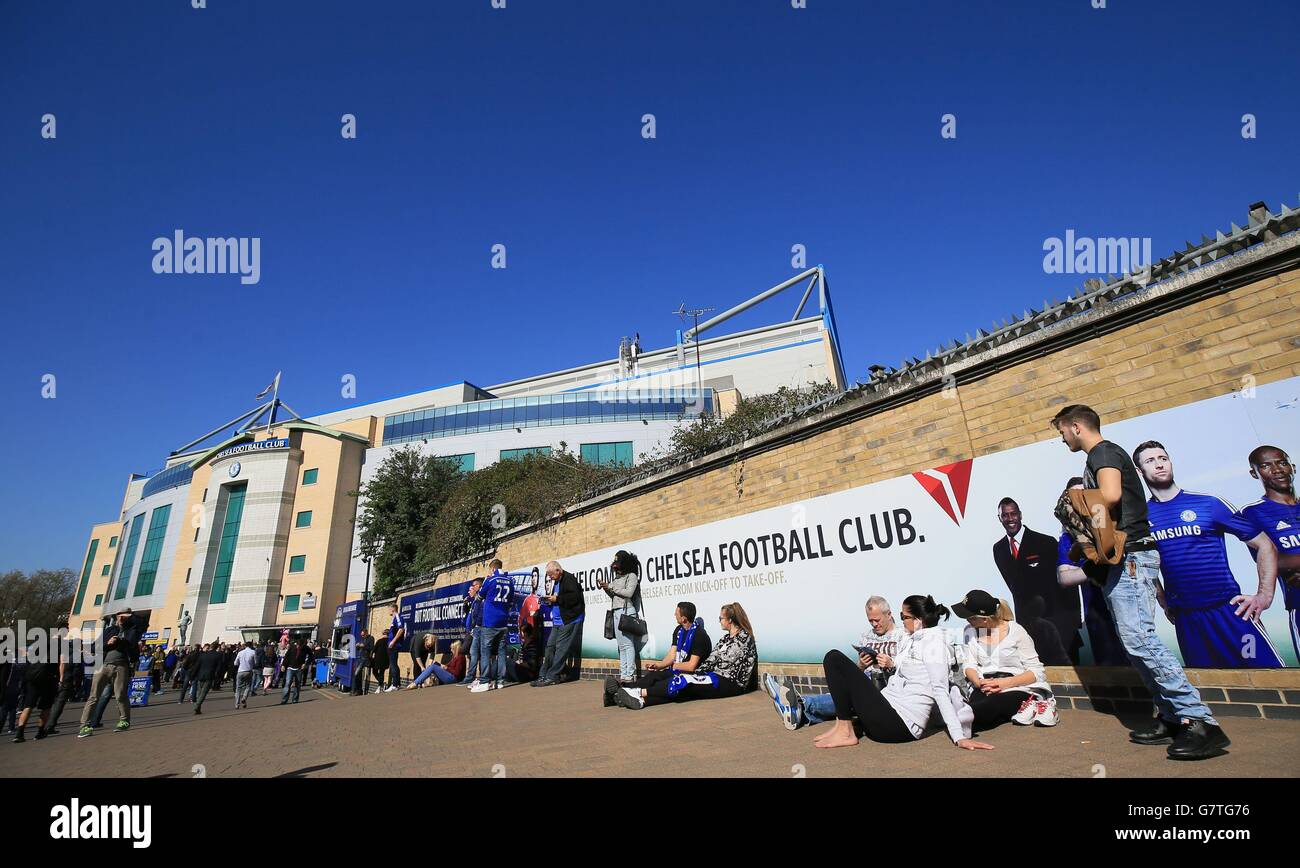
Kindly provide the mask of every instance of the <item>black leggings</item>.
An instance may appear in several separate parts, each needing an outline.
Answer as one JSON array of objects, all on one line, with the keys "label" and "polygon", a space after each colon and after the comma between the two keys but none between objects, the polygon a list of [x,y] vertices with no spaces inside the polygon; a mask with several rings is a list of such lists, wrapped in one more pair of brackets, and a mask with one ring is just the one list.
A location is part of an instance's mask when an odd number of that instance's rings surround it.
[{"label": "black leggings", "polygon": [[975,688],[968,702],[974,714],[973,729],[980,730],[992,728],[1009,721],[1019,709],[1021,704],[1030,695],[1020,691],[1012,691],[988,695]]},{"label": "black leggings", "polygon": [[865,676],[856,663],[838,650],[831,650],[824,658],[824,672],[828,688],[834,702],[837,720],[851,720],[856,716],[866,736],[875,742],[903,743],[917,740],[912,732],[870,679]]},{"label": "black leggings", "polygon": [[[648,682],[644,688],[646,694],[644,700],[645,706],[701,699],[724,698],[738,696],[744,693],[743,688],[725,677],[718,677],[716,685],[710,683],[688,683],[673,695],[669,695],[669,686],[675,672],[655,672],[642,677],[641,682]],[[692,674],[686,674],[687,679],[692,678]],[[703,678],[701,674],[694,678]]]}]

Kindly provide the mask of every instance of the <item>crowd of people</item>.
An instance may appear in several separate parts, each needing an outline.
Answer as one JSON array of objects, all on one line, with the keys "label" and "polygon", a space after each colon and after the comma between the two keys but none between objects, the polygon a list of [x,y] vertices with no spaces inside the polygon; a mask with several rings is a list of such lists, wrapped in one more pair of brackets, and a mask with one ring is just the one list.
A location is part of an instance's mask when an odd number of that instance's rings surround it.
[{"label": "crowd of people", "polygon": [[[962,750],[993,749],[973,735],[1006,723],[1052,727],[1060,720],[1044,666],[1077,661],[1085,627],[1097,662],[1132,664],[1151,693],[1156,713],[1153,722],[1128,734],[1138,744],[1167,744],[1172,759],[1202,759],[1222,753],[1229,740],[1154,627],[1157,610],[1173,620],[1184,659],[1199,665],[1232,665],[1241,644],[1260,648],[1250,665],[1281,665],[1259,621],[1280,575],[1287,580],[1286,602],[1294,626],[1297,538],[1282,533],[1300,526],[1290,457],[1274,446],[1251,452],[1251,474],[1265,485],[1265,499],[1238,513],[1216,498],[1183,492],[1173,482],[1172,460],[1160,442],[1146,441],[1131,454],[1102,436],[1098,414],[1084,405],[1064,407],[1051,422],[1070,451],[1086,453],[1084,474],[1071,480],[1056,506],[1063,531],[1057,540],[1023,527],[1017,502],[1004,497],[997,515],[1008,535],[994,546],[994,558],[1013,600],[976,588],[948,607],[925,593],[903,597],[896,617],[888,599],[874,594],[865,601],[866,626],[850,655],[835,647],[822,657],[825,693],[800,692],[792,680],[767,674],[761,682],[787,730],[834,722],[814,738],[816,748],[846,747],[860,742],[907,743],[941,730]],[[579,580],[554,560],[523,589],[495,558],[488,576],[472,580],[465,596],[463,631],[442,653],[434,633],[415,634],[394,603],[389,626],[374,638],[364,629],[337,660],[348,660],[352,695],[401,690],[403,654],[410,654],[413,675],[406,690],[461,684],[477,695],[518,683],[544,688],[580,678],[586,600]],[[103,632],[105,656],[96,670],[74,663],[4,663],[0,723],[22,741],[31,712],[39,712],[38,740],[56,732],[66,702],[85,699],[78,737],[94,734],[111,697],[119,704],[118,732],[130,728],[128,686],[134,673],[149,673],[155,695],[172,688],[200,714],[206,697],[231,682],[237,709],[259,691],[281,690],[281,704],[296,703],[315,661],[331,651],[284,634],[279,642],[209,643],[162,649],[142,641],[127,608]],[[605,678],[603,705],[639,711],[654,705],[739,696],[760,687],[755,627],[739,601],[720,607],[716,640],[690,600],[676,603],[669,649],[661,660],[641,660],[650,628],[644,619],[640,561],[621,549],[596,585],[610,600],[602,634],[618,648],[618,674]],[[1224,531],[1249,544],[1259,569],[1259,591],[1243,595],[1225,564]],[[941,624],[953,615],[967,622],[957,642]],[[1194,557],[1170,542],[1195,537]],[[1169,530],[1175,520],[1201,528]]]}]

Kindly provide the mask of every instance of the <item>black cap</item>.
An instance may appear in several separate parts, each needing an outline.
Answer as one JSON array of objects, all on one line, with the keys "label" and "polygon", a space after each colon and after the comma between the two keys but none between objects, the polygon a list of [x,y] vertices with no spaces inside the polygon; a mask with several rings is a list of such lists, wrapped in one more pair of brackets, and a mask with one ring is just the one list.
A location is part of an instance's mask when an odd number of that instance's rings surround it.
[{"label": "black cap", "polygon": [[999,605],[999,600],[983,590],[970,590],[963,599],[952,606],[953,612],[959,617],[965,619],[975,616],[991,617],[996,615]]}]

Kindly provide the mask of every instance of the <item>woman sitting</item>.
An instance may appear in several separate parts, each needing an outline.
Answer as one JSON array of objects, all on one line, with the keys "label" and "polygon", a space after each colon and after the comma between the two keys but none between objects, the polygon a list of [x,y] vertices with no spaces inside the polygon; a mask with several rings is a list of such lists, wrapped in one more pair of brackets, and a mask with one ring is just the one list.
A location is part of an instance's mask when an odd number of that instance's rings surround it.
[{"label": "woman sitting", "polygon": [[675,672],[670,679],[657,681],[646,687],[621,687],[614,694],[615,705],[634,710],[663,703],[737,696],[747,691],[756,671],[757,651],[748,617],[738,601],[722,606],[719,617],[722,635],[710,653],[693,673]]},{"label": "woman sitting", "polygon": [[461,652],[461,643],[458,639],[451,644],[451,658],[445,666],[439,664],[433,659],[436,643],[432,633],[427,633],[416,657],[423,664],[427,663],[415,680],[408,684],[406,690],[425,686],[426,682],[431,686],[454,683],[464,676],[466,659]]},{"label": "woman sitting", "polygon": [[1011,720],[1022,725],[1033,723],[1052,727],[1060,721],[1056,706],[1033,640],[1024,627],[1015,621],[1009,605],[984,591],[972,590],[953,609],[954,613],[968,621],[963,638],[964,675],[975,689],[968,701],[974,713],[974,727],[980,730],[991,728]]},{"label": "woman sitting", "polygon": [[949,643],[938,621],[948,618],[949,610],[928,596],[912,595],[903,600],[900,616],[906,634],[891,657],[883,656],[881,666],[893,666],[896,670],[882,690],[864,676],[856,663],[838,650],[828,652],[824,661],[825,678],[835,706],[836,720],[831,730],[813,740],[818,748],[834,748],[855,745],[859,741],[853,724],[855,716],[867,738],[877,742],[906,743],[923,737],[932,714],[937,709],[949,736],[956,746],[967,750],[994,749],[967,736],[950,691]]}]

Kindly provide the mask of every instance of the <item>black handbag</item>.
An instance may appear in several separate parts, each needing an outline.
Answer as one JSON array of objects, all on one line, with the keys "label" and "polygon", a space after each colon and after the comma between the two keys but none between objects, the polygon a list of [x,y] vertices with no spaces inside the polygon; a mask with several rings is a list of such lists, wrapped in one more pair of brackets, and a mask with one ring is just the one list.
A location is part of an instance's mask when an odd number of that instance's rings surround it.
[{"label": "black handbag", "polygon": [[608,640],[612,640],[616,638],[614,626],[614,611],[612,608],[605,613],[604,632],[604,638]]},{"label": "black handbag", "polygon": [[619,617],[618,627],[619,631],[625,635],[634,636],[643,636],[647,634],[648,628],[646,621],[638,617],[624,613]]}]

